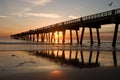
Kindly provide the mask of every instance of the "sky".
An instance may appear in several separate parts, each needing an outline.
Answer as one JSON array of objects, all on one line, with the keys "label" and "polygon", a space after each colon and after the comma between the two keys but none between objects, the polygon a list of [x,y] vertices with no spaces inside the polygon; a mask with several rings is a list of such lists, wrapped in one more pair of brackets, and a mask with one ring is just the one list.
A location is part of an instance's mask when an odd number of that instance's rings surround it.
[{"label": "sky", "polygon": [[[106,11],[118,8],[120,8],[120,0],[0,0],[0,37],[8,37],[12,34],[14,34],[26,31],[33,29],[39,28],[42,27],[59,22],[60,22],[72,19],[89,15]],[[113,2],[112,6],[107,5],[109,4],[112,3],[110,2]]]}]

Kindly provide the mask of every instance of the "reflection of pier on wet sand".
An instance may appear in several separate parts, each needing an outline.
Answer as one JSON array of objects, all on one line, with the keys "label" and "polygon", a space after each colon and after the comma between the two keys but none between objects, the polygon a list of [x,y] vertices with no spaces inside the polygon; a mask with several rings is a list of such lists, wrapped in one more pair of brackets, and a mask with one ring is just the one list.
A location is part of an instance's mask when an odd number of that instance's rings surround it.
[{"label": "reflection of pier on wet sand", "polygon": [[[115,24],[115,28],[113,38],[112,46],[115,47],[116,45],[117,36],[118,32],[118,28],[120,23],[120,9],[116,9],[112,10],[96,14],[83,17],[79,17],[81,18],[71,20],[58,23],[51,25],[36,29],[27,31],[25,32],[18,33],[10,36],[13,38],[18,39],[28,40],[35,41],[35,37],[36,38],[38,43],[39,41],[39,40],[43,42],[45,42],[45,39],[47,43],[55,43],[55,34],[56,32],[58,36],[57,40],[58,38],[57,42],[58,41],[57,43],[59,43],[59,33],[62,32],[62,39],[63,37],[62,42],[64,45],[65,41],[66,30],[69,30],[70,32],[70,39],[69,39],[71,44],[73,43],[73,39],[72,37],[73,33],[71,32],[75,31],[76,33],[76,37],[77,43],[78,43],[82,44],[85,30],[85,28],[89,28],[90,34],[90,41],[92,46],[94,42],[93,41],[93,35],[92,30],[95,29],[96,31],[98,43],[99,46],[101,42],[100,41],[100,35],[99,30],[101,27],[101,25],[111,24]],[[78,30],[79,30],[82,29],[80,41],[79,42]]]},{"label": "reflection of pier on wet sand", "polygon": [[[80,68],[86,68],[99,67],[100,66],[99,59],[100,51],[99,50],[94,53],[94,59],[93,56],[93,51],[91,50],[89,55],[85,55],[84,56],[84,51],[80,50],[79,52],[78,50],[73,52],[72,50],[66,50],[68,51],[62,50],[56,51],[50,50],[46,50],[48,51],[34,51],[32,55],[36,55],[35,56],[44,58],[49,59],[49,60],[54,62],[59,63],[62,65],[66,64],[69,65]],[[117,64],[116,51],[113,51],[113,62],[114,66],[117,66]],[[87,58],[85,57],[87,56]]]}]

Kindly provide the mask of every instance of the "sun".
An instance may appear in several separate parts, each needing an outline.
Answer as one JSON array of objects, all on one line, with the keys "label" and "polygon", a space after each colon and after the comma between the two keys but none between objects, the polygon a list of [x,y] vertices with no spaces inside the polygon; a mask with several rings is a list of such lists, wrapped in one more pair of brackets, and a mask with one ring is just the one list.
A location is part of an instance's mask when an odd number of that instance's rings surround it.
[{"label": "sun", "polygon": [[58,39],[58,35],[56,31],[55,33],[54,36],[55,34],[55,39]]}]

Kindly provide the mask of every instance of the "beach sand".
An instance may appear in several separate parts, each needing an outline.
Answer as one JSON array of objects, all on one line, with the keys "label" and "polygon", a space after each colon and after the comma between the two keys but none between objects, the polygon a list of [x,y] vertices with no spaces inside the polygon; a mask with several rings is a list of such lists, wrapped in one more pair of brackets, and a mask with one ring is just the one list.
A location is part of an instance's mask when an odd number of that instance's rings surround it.
[{"label": "beach sand", "polygon": [[98,68],[82,69],[70,70],[66,71],[68,70],[62,71],[64,70],[47,71],[42,72],[38,72],[22,73],[14,74],[3,76],[0,77],[0,80],[120,80],[120,67],[100,67]]}]

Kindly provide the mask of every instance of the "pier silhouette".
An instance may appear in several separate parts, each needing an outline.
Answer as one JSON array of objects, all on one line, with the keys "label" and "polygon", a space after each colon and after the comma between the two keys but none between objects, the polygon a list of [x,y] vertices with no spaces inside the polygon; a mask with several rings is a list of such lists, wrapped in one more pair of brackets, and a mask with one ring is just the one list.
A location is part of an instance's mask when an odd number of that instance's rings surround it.
[{"label": "pier silhouette", "polygon": [[[62,32],[63,39],[62,40],[63,45],[65,42],[65,38],[66,30],[69,30],[70,32],[70,43],[72,44],[73,42],[72,33],[73,35],[72,31],[75,31],[76,33],[76,39],[78,44],[82,44],[83,43],[83,39],[85,30],[85,28],[89,28],[90,34],[90,41],[92,46],[94,44],[93,39],[93,34],[92,29],[96,29],[96,31],[98,44],[99,46],[101,42],[100,38],[100,34],[99,30],[101,27],[101,25],[111,24],[115,24],[115,29],[113,34],[113,38],[112,45],[114,47],[116,47],[116,43],[117,39],[118,29],[120,22],[120,8],[119,8],[117,9],[116,9],[108,11],[95,14],[83,17],[82,17],[75,19],[62,22],[58,23],[57,23],[50,25],[40,28],[39,28],[32,30],[28,30],[28,31],[15,34],[11,35],[11,38],[27,40],[35,41],[35,38],[36,36],[37,40],[38,43],[41,38],[41,42],[45,42],[45,38],[48,43],[54,43],[55,41],[55,37],[54,33],[57,32],[58,36],[58,40],[57,40],[59,44],[59,32]],[[82,30],[81,36],[79,39],[78,32],[81,28]]]}]

